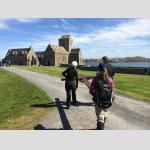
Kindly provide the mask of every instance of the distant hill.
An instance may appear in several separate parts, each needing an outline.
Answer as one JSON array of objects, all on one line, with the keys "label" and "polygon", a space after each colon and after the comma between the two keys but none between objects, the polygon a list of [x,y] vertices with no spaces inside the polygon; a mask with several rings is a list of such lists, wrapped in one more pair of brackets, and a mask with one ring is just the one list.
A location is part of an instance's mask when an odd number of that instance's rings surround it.
[{"label": "distant hill", "polygon": [[137,57],[131,57],[119,58],[115,58],[109,59],[113,62],[150,62],[150,58],[141,57],[139,56],[135,56]]},{"label": "distant hill", "polygon": [[100,59],[84,59],[83,61],[85,65],[90,66],[98,66],[96,65],[100,63]]},{"label": "distant hill", "polygon": [[[137,57],[132,57],[118,58],[110,58],[110,62],[150,62],[150,58],[141,57],[139,56],[135,56]],[[84,59],[84,63],[85,65],[94,66],[101,62],[101,59]]]}]

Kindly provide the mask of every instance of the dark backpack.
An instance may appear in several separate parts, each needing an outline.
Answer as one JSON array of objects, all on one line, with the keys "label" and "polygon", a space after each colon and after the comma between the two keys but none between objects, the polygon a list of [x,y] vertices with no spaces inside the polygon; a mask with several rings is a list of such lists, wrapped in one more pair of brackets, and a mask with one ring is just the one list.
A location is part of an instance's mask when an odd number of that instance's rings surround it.
[{"label": "dark backpack", "polygon": [[108,108],[112,106],[112,86],[108,81],[104,80],[99,80],[96,87],[96,102],[98,106],[104,108]]}]

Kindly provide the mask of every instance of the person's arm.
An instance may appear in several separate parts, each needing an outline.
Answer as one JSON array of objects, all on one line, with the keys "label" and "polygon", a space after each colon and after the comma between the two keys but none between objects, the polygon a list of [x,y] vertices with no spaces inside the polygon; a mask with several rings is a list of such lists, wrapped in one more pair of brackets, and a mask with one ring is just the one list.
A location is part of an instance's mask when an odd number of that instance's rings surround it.
[{"label": "person's arm", "polygon": [[94,78],[91,83],[89,90],[89,93],[94,97],[96,94],[96,90],[97,80],[98,79]]},{"label": "person's arm", "polygon": [[89,81],[87,80],[85,76],[80,76],[79,79],[80,81],[85,83],[86,84],[88,88],[90,88],[90,84],[91,85]]},{"label": "person's arm", "polygon": [[76,88],[78,88],[78,72],[76,70]]},{"label": "person's arm", "polygon": [[66,78],[67,78],[67,74],[68,70],[67,68],[63,73],[62,71],[62,75]]},{"label": "person's arm", "polygon": [[82,76],[80,78],[81,82],[82,81],[86,84],[89,89],[89,93],[93,96],[95,96],[96,89],[95,91],[96,88],[97,80],[98,79],[94,78],[91,83],[89,83],[91,82],[87,80],[86,77]]},{"label": "person's arm", "polygon": [[115,86],[114,82],[111,78],[109,79],[111,86],[112,84],[112,95],[114,95],[115,91]]}]

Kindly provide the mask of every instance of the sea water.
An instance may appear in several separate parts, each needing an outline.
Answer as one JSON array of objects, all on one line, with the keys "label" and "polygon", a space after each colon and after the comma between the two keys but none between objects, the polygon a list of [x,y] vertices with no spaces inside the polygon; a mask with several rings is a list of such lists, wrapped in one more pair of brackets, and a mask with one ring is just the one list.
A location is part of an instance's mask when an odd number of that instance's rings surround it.
[{"label": "sea water", "polygon": [[123,67],[144,67],[149,68],[150,66],[150,62],[115,62],[110,64],[114,65],[112,66]]}]

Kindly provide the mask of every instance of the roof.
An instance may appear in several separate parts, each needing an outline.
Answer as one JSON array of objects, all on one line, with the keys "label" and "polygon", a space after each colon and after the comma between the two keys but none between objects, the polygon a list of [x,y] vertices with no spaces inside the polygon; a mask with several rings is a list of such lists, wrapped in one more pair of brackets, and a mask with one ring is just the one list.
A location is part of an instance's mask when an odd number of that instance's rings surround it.
[{"label": "roof", "polygon": [[11,53],[11,55],[19,56],[17,55],[27,55],[27,54],[30,50],[30,48],[19,48],[15,49],[9,49],[7,55],[8,57]]},{"label": "roof", "polygon": [[49,43],[49,46],[51,49],[57,53],[67,53],[65,54],[69,53],[65,50],[65,48],[61,46],[51,45]]},{"label": "roof", "polygon": [[31,49],[29,48],[18,48],[14,49],[11,49],[9,50],[14,51],[18,50],[19,51],[24,51],[22,50],[27,51],[29,51]]}]

